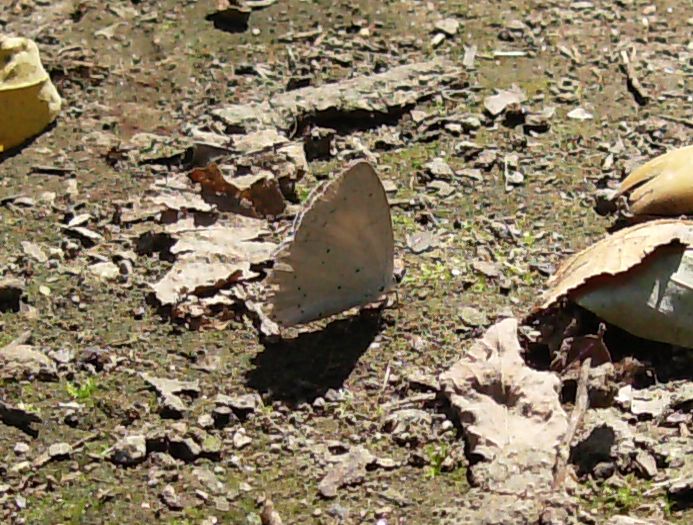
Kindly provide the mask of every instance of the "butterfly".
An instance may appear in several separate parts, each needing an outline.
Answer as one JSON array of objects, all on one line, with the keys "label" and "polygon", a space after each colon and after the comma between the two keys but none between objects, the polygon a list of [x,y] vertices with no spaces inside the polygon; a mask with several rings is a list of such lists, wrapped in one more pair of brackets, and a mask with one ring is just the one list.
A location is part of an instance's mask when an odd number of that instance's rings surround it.
[{"label": "butterfly", "polygon": [[278,325],[286,327],[321,319],[357,306],[362,306],[376,301],[394,285],[394,239],[389,205],[382,182],[372,165],[364,161],[356,161],[331,180],[311,192],[304,209],[294,222],[292,234],[279,246],[272,271],[268,279],[267,315]]}]

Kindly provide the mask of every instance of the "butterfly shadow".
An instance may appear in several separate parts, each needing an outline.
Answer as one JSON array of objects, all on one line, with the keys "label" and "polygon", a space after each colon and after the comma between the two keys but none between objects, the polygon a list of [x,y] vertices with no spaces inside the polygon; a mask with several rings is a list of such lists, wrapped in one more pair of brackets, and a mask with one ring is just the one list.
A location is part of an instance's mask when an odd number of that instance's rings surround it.
[{"label": "butterfly shadow", "polygon": [[330,389],[340,389],[354,368],[360,357],[369,347],[381,329],[382,324],[381,315],[363,314],[353,318],[333,321],[318,331],[300,334],[293,338],[261,341],[265,349],[254,358],[253,364],[256,366],[247,373],[246,378],[248,386],[267,395],[271,401],[276,400],[298,405],[303,402],[311,403],[318,397],[322,397]]}]

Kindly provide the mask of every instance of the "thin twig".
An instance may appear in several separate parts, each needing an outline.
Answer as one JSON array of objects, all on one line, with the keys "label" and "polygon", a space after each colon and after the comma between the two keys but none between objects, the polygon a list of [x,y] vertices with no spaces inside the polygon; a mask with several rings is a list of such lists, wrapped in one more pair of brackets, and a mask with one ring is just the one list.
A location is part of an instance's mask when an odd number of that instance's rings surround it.
[{"label": "thin twig", "polygon": [[686,126],[690,128],[693,128],[693,120],[684,118],[677,117],[669,115],[659,115],[662,119],[678,123]]},{"label": "thin twig", "polygon": [[436,398],[437,394],[433,392],[429,393],[424,393],[412,396],[404,399],[388,402],[383,404],[382,407],[384,410],[399,409],[405,406],[434,400]]},{"label": "thin twig", "polygon": [[31,331],[25,331],[19,335],[19,336],[3,347],[0,350],[6,351],[10,351],[18,346],[25,344],[31,339]]},{"label": "thin twig", "polygon": [[383,381],[381,386],[380,393],[381,394],[383,393],[387,386],[390,378],[391,373],[391,369],[390,362],[388,361],[385,372]]},{"label": "thin twig", "polygon": [[551,489],[556,490],[561,487],[565,479],[568,459],[569,457],[570,445],[583,419],[589,404],[588,389],[588,383],[591,364],[591,358],[587,358],[582,364],[579,375],[575,403],[566,432],[558,447],[558,451],[556,461],[554,468],[554,477]]}]

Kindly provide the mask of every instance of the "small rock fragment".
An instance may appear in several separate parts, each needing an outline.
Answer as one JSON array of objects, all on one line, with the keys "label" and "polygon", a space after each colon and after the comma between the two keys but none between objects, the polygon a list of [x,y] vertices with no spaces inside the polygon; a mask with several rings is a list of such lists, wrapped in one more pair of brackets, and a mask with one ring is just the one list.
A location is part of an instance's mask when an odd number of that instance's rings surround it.
[{"label": "small rock fragment", "polygon": [[655,477],[658,471],[657,468],[656,461],[652,454],[644,450],[639,450],[636,454],[633,462],[635,467],[642,477],[646,479],[651,479]]},{"label": "small rock fragment", "polygon": [[115,463],[127,466],[131,466],[140,463],[146,458],[147,452],[146,440],[144,435],[129,435],[118,441],[114,446],[111,453],[111,460]]},{"label": "small rock fragment", "polygon": [[488,323],[488,319],[486,315],[480,310],[476,308],[470,306],[466,306],[461,309],[460,314],[460,318],[465,325],[469,327],[477,327],[484,326]]},{"label": "small rock fragment", "polygon": [[31,346],[20,342],[29,338],[24,335],[0,349],[0,377],[7,379],[18,380],[35,377],[47,380],[53,380],[57,378],[57,371],[55,363],[47,356],[43,353],[36,350]]},{"label": "small rock fragment", "polygon": [[191,438],[170,437],[169,442],[169,452],[171,456],[177,459],[180,459],[186,462],[191,462],[198,458],[202,452],[201,447]]},{"label": "small rock fragment", "polygon": [[500,276],[500,271],[498,267],[495,263],[485,261],[477,260],[472,262],[472,268],[476,271],[490,278],[496,278]]},{"label": "small rock fragment", "polygon": [[476,57],[477,47],[475,44],[470,46],[465,46],[464,49],[463,66],[467,69],[474,69],[474,62]]},{"label": "small rock fragment", "polygon": [[267,499],[264,503],[260,515],[262,525],[283,525],[282,519],[279,514],[274,508],[274,506],[271,500]]},{"label": "small rock fragment", "polygon": [[454,177],[454,172],[450,166],[441,158],[438,157],[427,163],[423,168],[429,173],[435,178],[450,180]]},{"label": "small rock fragment", "polygon": [[175,511],[184,509],[184,507],[173,486],[167,484],[162,491],[160,497],[164,504],[171,510]]},{"label": "small rock fragment", "polygon": [[484,98],[484,107],[489,114],[494,118],[504,112],[509,106],[519,106],[526,98],[525,94],[516,86],[514,86],[508,90],[497,90],[497,94]]},{"label": "small rock fragment", "polygon": [[63,460],[69,458],[72,453],[72,447],[69,443],[60,442],[51,445],[48,449],[48,454],[52,460]]},{"label": "small rock fragment", "polygon": [[438,239],[433,232],[427,230],[411,235],[407,235],[407,244],[412,253],[417,254],[423,253],[438,245]]},{"label": "small rock fragment", "polygon": [[252,439],[248,436],[246,434],[244,429],[240,429],[234,433],[232,440],[234,448],[239,450],[247,446],[252,443]]},{"label": "small rock fragment", "polygon": [[576,120],[590,120],[594,118],[594,116],[583,108],[579,107],[570,111],[567,115],[568,118]]},{"label": "small rock fragment", "polygon": [[434,25],[435,30],[445,34],[446,35],[451,37],[456,35],[459,29],[460,23],[457,19],[453,18],[446,18],[436,22]]},{"label": "small rock fragment", "polygon": [[258,409],[263,406],[262,400],[259,395],[255,393],[254,393],[235,396],[229,396],[222,394],[217,395],[215,402],[217,405],[229,407],[240,421],[244,421],[253,413]]},{"label": "small rock fragment", "polygon": [[21,245],[24,252],[27,256],[31,258],[40,263],[44,263],[47,262],[48,258],[42,249],[38,244],[28,241],[22,241]]},{"label": "small rock fragment", "polygon": [[120,274],[120,270],[118,266],[108,260],[107,262],[101,262],[90,265],[88,268],[91,273],[97,277],[106,280],[116,280]]},{"label": "small rock fragment", "polygon": [[337,496],[337,490],[341,487],[355,484],[363,482],[366,474],[366,467],[375,461],[375,457],[369,451],[364,448],[359,446],[354,448],[338,463],[331,468],[326,475],[320,482],[318,486],[319,493],[326,498],[333,498]]},{"label": "small rock fragment", "polygon": [[686,476],[676,481],[669,486],[667,491],[669,496],[673,499],[685,503],[686,501],[690,503],[691,497],[693,497],[693,476]]}]

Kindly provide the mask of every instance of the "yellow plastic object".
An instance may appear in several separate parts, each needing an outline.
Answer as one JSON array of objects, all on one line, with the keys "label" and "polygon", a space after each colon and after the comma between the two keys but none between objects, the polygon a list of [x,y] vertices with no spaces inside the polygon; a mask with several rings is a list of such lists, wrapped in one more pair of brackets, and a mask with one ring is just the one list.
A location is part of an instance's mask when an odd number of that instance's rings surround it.
[{"label": "yellow plastic object", "polygon": [[688,214],[693,214],[693,146],[688,146],[667,153],[651,160],[638,168],[622,181],[618,191],[620,195],[627,194],[630,211],[636,215],[655,215],[666,216]]},{"label": "yellow plastic object", "polygon": [[61,99],[48,74],[42,66],[37,45],[31,40],[25,38],[0,36],[0,152],[17,146],[41,132],[57,117],[61,107]]}]

